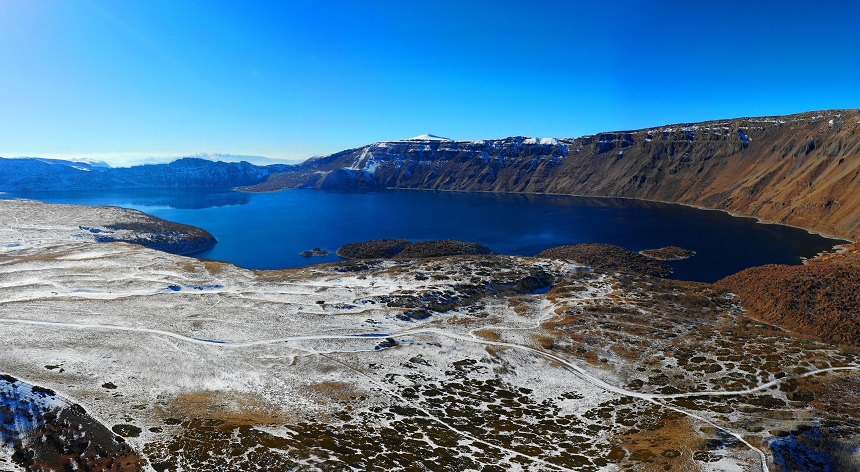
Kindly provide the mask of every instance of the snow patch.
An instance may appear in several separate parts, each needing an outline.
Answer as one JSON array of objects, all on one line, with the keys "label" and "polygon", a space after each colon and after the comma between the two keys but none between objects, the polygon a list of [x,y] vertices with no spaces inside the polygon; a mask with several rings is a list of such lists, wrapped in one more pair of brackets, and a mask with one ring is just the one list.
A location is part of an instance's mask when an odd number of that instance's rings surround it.
[{"label": "snow patch", "polygon": [[438,136],[430,134],[424,134],[407,139],[407,141],[452,141],[451,139]]},{"label": "snow patch", "polygon": [[523,144],[529,144],[533,145],[537,144],[544,145],[559,145],[558,139],[554,138],[541,138],[531,137],[523,140]]},{"label": "snow patch", "polygon": [[370,160],[372,161],[367,162],[364,169],[365,172],[368,173],[374,174],[376,171],[378,167],[378,162],[374,160]]}]

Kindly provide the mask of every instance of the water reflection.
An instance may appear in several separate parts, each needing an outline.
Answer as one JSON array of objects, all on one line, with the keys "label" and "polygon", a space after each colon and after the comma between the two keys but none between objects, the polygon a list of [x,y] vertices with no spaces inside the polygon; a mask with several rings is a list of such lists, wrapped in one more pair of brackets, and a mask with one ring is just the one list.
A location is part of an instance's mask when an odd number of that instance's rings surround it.
[{"label": "water reflection", "polygon": [[251,194],[224,189],[122,189],[120,190],[96,190],[88,192],[77,191],[35,192],[20,192],[4,194],[0,194],[0,198],[23,198],[56,203],[62,203],[96,205],[108,205],[128,207],[140,209],[163,208],[189,210],[246,205],[251,202]]}]

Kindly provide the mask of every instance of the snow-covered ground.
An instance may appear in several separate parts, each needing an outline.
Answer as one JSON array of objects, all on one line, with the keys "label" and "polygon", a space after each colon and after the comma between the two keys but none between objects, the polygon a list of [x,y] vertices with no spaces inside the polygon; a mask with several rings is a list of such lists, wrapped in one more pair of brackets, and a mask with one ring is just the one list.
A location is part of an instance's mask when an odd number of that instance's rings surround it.
[{"label": "snow-covered ground", "polygon": [[[126,439],[154,463],[175,463],[181,468],[328,465],[346,464],[354,456],[399,468],[410,460],[404,449],[451,450],[449,467],[469,469],[497,463],[511,469],[550,470],[613,469],[619,461],[636,461],[632,446],[618,438],[679,412],[691,423],[739,440],[710,455],[720,466],[759,471],[764,451],[733,429],[745,419],[738,411],[729,422],[710,412],[689,412],[674,402],[687,397],[658,390],[662,385],[628,386],[649,371],[619,354],[625,336],[604,344],[617,330],[640,330],[646,324],[618,324],[607,316],[611,329],[590,322],[564,335],[597,305],[626,303],[618,279],[563,261],[500,256],[407,262],[391,261],[309,267],[284,271],[253,272],[227,264],[173,255],[123,243],[99,243],[79,228],[127,217],[123,209],[51,205],[17,200],[0,202],[0,366],[5,371],[55,391],[80,404],[106,425],[131,424],[141,428],[141,435]],[[206,437],[212,449],[194,450],[177,442],[187,437]],[[692,332],[687,321],[664,320],[676,333]],[[779,386],[779,378],[764,377],[745,388]],[[719,384],[719,375],[695,373],[708,388]],[[679,369],[674,361],[648,369]],[[679,459],[695,465],[691,451]],[[706,322],[716,326],[727,314]],[[698,426],[687,433],[699,438]],[[219,421],[217,428],[202,420]]]}]

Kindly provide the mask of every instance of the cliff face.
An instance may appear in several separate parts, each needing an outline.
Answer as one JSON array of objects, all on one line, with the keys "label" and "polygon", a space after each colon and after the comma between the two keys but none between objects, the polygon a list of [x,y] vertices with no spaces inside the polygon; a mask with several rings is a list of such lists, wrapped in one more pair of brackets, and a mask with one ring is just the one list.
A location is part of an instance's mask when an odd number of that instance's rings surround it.
[{"label": "cliff face", "polygon": [[860,109],[813,112],[784,116],[733,119],[657,127],[634,131],[609,132],[573,139],[543,139],[516,137],[497,140],[459,142],[442,140],[418,139],[378,143],[312,160],[283,172],[271,173],[264,182],[243,188],[256,192],[298,187],[341,189],[394,187],[451,190],[556,193],[595,196],[615,196],[677,202],[730,211],[779,223],[795,225],[849,238],[860,236],[860,192],[853,191],[860,179]]}]

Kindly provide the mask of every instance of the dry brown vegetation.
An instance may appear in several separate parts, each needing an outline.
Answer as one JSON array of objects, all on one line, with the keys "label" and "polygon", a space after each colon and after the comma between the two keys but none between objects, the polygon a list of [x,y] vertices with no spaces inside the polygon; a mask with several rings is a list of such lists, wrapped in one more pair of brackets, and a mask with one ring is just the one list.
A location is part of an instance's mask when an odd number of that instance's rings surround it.
[{"label": "dry brown vegetation", "polygon": [[[688,420],[671,412],[667,412],[667,416],[652,427],[640,430],[634,429],[625,434],[616,436],[620,441],[627,455],[625,460],[620,461],[620,465],[636,466],[636,470],[647,471],[678,470],[690,471],[701,470],[693,453],[705,447],[705,441],[695,430]],[[636,462],[631,461],[638,458]]]},{"label": "dry brown vegetation", "polygon": [[640,251],[640,254],[653,259],[665,261],[683,260],[694,256],[697,252],[676,246],[669,246],[657,249],[647,250]]},{"label": "dry brown vegetation", "polygon": [[325,381],[310,385],[310,389],[317,394],[324,396],[328,401],[349,402],[364,396],[362,393],[357,390],[354,384],[341,381]]},{"label": "dry brown vegetation", "polygon": [[163,412],[164,416],[171,416],[177,414],[172,412],[179,412],[183,416],[190,418],[205,418],[218,420],[228,424],[235,425],[273,424],[285,421],[285,414],[273,408],[271,404],[259,396],[248,393],[240,393],[236,392],[228,393],[220,391],[203,390],[203,391],[188,392],[179,394],[171,404],[171,412]]},{"label": "dry brown vegetation", "polygon": [[204,261],[204,266],[209,273],[213,275],[217,275],[229,264],[222,262],[215,261],[211,261],[207,260],[208,261]]},{"label": "dry brown vegetation", "polygon": [[731,290],[738,295],[744,307],[755,317],[800,333],[809,334],[831,342],[849,345],[860,345],[860,254],[860,246],[851,245],[847,253],[819,258],[801,266],[771,265],[750,268],[719,281],[717,285]]}]

